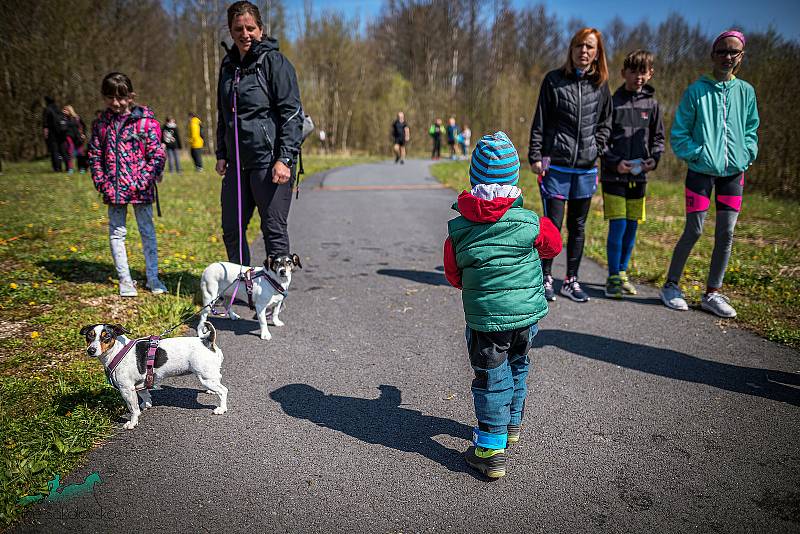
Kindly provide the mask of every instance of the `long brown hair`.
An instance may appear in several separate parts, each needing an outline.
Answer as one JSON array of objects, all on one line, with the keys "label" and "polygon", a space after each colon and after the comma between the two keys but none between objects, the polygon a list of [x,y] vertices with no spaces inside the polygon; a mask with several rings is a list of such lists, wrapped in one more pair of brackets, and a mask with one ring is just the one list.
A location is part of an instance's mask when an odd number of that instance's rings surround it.
[{"label": "long brown hair", "polygon": [[572,52],[574,47],[581,43],[590,35],[594,35],[597,40],[597,54],[595,59],[587,71],[586,75],[592,82],[596,86],[600,86],[608,80],[608,70],[605,52],[604,42],[600,31],[594,28],[587,27],[579,30],[574,34],[570,42],[566,61],[563,68],[568,72],[575,72],[575,67],[572,58]]}]

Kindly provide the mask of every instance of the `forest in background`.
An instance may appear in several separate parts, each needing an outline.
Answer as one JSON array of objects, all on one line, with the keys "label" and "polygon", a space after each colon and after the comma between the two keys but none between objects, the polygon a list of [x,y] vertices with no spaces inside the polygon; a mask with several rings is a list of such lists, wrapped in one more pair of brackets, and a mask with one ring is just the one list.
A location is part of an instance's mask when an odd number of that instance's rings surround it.
[{"label": "forest in background", "polygon": [[[475,136],[500,129],[507,131],[525,158],[531,119],[543,76],[564,62],[570,35],[578,28],[593,25],[593,20],[566,20],[542,5],[512,6],[508,0],[386,0],[378,16],[365,24],[338,11],[318,11],[306,0],[303,16],[289,28],[283,0],[255,1],[261,10],[266,33],[280,40],[280,47],[297,69],[304,109],[327,134],[330,149],[342,152],[357,151],[389,155],[389,128],[397,111],[404,110],[412,132],[411,152],[421,155],[429,149],[427,129],[434,118],[455,115],[459,124],[468,123]],[[102,104],[98,88],[103,75],[115,69],[131,76],[139,101],[153,107],[159,119],[175,115],[184,135],[189,111],[199,114],[208,133],[215,130],[217,72],[224,53],[220,41],[230,41],[225,15],[228,3],[217,0],[53,0],[34,0],[21,9],[4,2],[0,10],[0,157],[12,160],[38,158],[46,153],[41,131],[42,97],[51,94],[60,105],[71,104],[88,124]],[[759,158],[748,178],[750,184],[776,197],[800,198],[800,161],[795,151],[800,141],[800,108],[794,70],[800,59],[800,43],[784,39],[775,31],[752,33],[740,25],[748,37],[747,54],[740,76],[756,87],[761,118]],[[709,68],[710,37],[677,13],[658,24],[624,22],[623,13],[601,29],[608,49],[612,93],[621,83],[619,72],[624,54],[640,47],[656,54],[656,73],[653,82],[669,128],[683,90]],[[685,168],[668,152],[657,172],[659,178],[682,180]],[[304,150],[315,150],[319,145],[311,138]],[[206,135],[208,148],[213,149],[213,135]]]}]

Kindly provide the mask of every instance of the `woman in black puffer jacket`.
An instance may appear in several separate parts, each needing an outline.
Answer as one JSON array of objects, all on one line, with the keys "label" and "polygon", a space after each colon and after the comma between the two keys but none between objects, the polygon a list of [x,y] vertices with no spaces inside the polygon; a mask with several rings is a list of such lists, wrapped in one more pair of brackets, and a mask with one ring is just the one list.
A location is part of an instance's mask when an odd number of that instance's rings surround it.
[{"label": "woman in black puffer jacket", "polygon": [[[258,8],[250,2],[238,1],[228,8],[228,24],[234,43],[221,63],[218,90],[218,120],[217,125],[216,170],[223,178],[221,195],[223,238],[229,261],[249,265],[251,260],[245,234],[255,208],[259,210],[267,257],[289,255],[288,221],[294,165],[301,146],[303,118],[298,85],[294,67],[278,50],[278,41],[263,35],[261,18]],[[237,174],[237,162],[242,183],[241,223],[239,217]],[[237,105],[238,129],[234,123],[234,93]],[[238,163],[236,153],[238,136]]]},{"label": "woman in black puffer jacket", "polygon": [[[597,158],[602,155],[610,136],[612,115],[612,99],[607,85],[608,73],[601,32],[593,28],[583,28],[573,36],[565,65],[548,73],[542,83],[530,135],[529,160],[533,173],[538,174],[545,214],[561,230],[566,207],[568,236],[567,251],[567,273],[561,288],[561,294],[579,302],[590,300],[578,283],[577,278],[584,245],[585,224],[593,195],[597,186]],[[551,301],[555,299],[551,269],[553,260],[542,260],[546,298]]]}]

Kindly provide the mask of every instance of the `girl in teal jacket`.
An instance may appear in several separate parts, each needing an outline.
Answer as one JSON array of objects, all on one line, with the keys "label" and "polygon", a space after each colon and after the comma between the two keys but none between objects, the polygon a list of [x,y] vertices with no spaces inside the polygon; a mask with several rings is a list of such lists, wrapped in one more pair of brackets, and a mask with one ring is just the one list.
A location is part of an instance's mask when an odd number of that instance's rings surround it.
[{"label": "girl in teal jacket", "polygon": [[740,211],[746,170],[756,158],[758,150],[757,130],[759,123],[754,87],[735,76],[744,57],[745,37],[741,32],[730,30],[718,35],[712,46],[713,74],[703,76],[686,90],[678,107],[671,131],[671,146],[676,155],[688,164],[686,183],[686,227],[675,248],[661,297],[665,305],[676,310],[688,310],[684,295],[677,286],[687,259],[702,230],[713,188],[717,215],[714,247],[705,293],[700,301],[702,308],[721,317],[731,318],[737,315],[735,310],[720,290],[731,252],[734,228]]}]

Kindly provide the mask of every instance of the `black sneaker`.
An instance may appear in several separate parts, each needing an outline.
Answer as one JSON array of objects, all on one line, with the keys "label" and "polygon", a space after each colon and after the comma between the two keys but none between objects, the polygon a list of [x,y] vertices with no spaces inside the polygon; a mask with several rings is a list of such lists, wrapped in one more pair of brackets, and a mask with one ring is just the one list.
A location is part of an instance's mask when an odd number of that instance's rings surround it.
[{"label": "black sneaker", "polygon": [[505,449],[487,449],[480,447],[470,446],[464,454],[465,460],[469,466],[479,471],[490,478],[499,478],[506,475],[506,462]]},{"label": "black sneaker", "polygon": [[590,300],[588,295],[581,289],[576,277],[572,277],[565,280],[562,285],[560,291],[561,294],[577,302],[586,302]]},{"label": "black sneaker", "polygon": [[520,438],[521,430],[521,425],[517,425],[509,424],[507,427],[507,435],[508,433],[507,442],[507,447],[518,442]]},{"label": "black sneaker", "polygon": [[544,275],[544,294],[546,300],[551,302],[556,300],[555,292],[553,286],[553,277],[550,275]]}]

